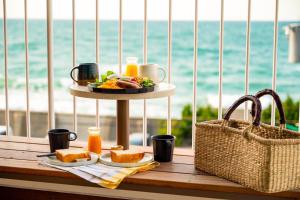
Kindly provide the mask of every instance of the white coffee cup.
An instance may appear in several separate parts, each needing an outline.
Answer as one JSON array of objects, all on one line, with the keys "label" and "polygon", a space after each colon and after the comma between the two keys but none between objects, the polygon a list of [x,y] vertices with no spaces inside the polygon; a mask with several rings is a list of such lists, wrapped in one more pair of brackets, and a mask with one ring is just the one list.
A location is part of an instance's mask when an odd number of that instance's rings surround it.
[{"label": "white coffee cup", "polygon": [[[165,81],[164,80],[166,76],[165,70],[162,68],[157,64],[143,64],[139,66],[139,76],[146,77],[147,77],[152,80],[153,80],[153,82],[157,84],[163,81]],[[162,73],[162,77],[160,79],[159,71],[163,72]]]}]

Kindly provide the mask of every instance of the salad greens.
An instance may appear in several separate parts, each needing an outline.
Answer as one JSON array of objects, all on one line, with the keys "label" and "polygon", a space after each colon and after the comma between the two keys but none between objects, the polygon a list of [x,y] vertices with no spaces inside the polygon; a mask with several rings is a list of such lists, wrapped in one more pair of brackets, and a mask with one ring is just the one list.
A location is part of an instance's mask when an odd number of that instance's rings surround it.
[{"label": "salad greens", "polygon": [[152,80],[150,79],[143,79],[142,83],[140,84],[144,87],[150,87],[154,86],[154,84]]},{"label": "salad greens", "polygon": [[107,74],[102,74],[101,76],[102,82],[103,82],[107,81],[107,77],[113,74],[115,74],[115,72],[109,70],[105,73]]}]

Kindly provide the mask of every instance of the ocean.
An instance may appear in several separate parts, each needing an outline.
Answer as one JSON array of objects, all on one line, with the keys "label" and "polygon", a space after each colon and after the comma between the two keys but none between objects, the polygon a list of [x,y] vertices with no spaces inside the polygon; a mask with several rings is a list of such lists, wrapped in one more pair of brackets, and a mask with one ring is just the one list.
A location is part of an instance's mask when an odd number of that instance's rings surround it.
[{"label": "ocean", "polygon": [[[193,65],[193,21],[173,21],[171,80],[176,86],[176,94],[172,99],[172,117],[180,118],[182,107],[186,104],[192,103]],[[199,21],[199,31],[197,101],[198,105],[208,105],[218,107],[219,22]],[[246,45],[246,22],[225,22],[224,29],[223,82],[223,107],[228,107],[235,99],[244,94],[244,76]],[[72,20],[54,20],[54,84],[55,112],[72,112],[72,98],[68,91],[68,87],[72,82],[69,77],[69,73],[72,67]],[[45,20],[29,20],[29,52],[30,74],[30,110],[47,111],[47,37]],[[272,82],[273,44],[273,22],[251,22],[250,81],[250,94],[265,88],[271,88]],[[10,109],[25,109],[25,62],[24,29],[23,21],[10,19],[7,23],[8,29],[8,53],[9,105]],[[277,90],[283,99],[289,94],[296,99],[300,99],[300,64],[288,64],[288,41],[283,28],[293,22],[280,22],[278,28],[278,47]],[[100,74],[109,69],[118,72],[118,21],[100,21]],[[168,43],[167,21],[148,21],[148,63],[156,63],[167,70],[167,47]],[[94,21],[77,20],[77,63],[95,62],[95,25]],[[126,65],[126,56],[138,56],[139,63],[143,63],[143,21],[124,21],[123,28],[123,64]],[[167,117],[167,100],[165,99],[147,100],[148,116],[153,117]],[[3,20],[0,21],[0,109],[5,108],[4,87],[4,60],[3,37]],[[95,114],[95,101],[78,98],[78,112]],[[100,115],[115,115],[115,102],[104,100],[100,100]],[[142,117],[143,101],[137,100],[131,102],[130,112],[132,116]],[[262,105],[267,106],[269,101],[265,100]]]}]

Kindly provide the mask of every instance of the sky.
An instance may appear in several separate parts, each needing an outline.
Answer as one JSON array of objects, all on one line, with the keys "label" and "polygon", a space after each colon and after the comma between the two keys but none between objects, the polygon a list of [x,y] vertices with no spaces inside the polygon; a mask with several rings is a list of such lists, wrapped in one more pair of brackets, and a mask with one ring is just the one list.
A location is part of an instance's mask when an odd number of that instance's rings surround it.
[{"label": "sky", "polygon": [[[254,20],[267,21],[274,20],[275,8],[275,0],[252,0],[252,6],[251,19]],[[248,0],[224,0],[224,20],[246,20],[247,16],[247,4]],[[279,0],[279,21],[300,21],[300,0]],[[172,15],[174,20],[194,20],[194,4],[195,0],[173,0],[173,6]],[[221,0],[199,0],[199,20],[220,20],[220,4]],[[144,0],[123,0],[123,20],[143,20],[144,12]],[[148,0],[148,20],[168,20],[168,0]],[[99,16],[100,20],[107,20],[118,19],[119,13],[119,0],[99,0]],[[96,0],[76,0],[76,19],[95,19],[95,4]],[[53,0],[53,15],[54,19],[72,19],[72,0]],[[45,19],[46,15],[46,0],[28,0],[28,17],[34,19]],[[24,18],[24,0],[6,0],[7,4],[7,18]],[[3,5],[1,0],[0,5],[0,17],[3,18]]]}]

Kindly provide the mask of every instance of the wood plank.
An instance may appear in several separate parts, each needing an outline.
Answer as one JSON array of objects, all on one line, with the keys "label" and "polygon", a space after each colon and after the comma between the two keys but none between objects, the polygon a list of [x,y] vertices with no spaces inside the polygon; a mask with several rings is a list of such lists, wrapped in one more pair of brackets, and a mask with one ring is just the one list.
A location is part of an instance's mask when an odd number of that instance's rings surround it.
[{"label": "wood plank", "polygon": [[93,196],[89,196],[77,194],[72,194],[53,192],[43,191],[14,188],[4,187],[0,187],[0,190],[1,198],[11,200],[9,199],[20,200],[28,199],[33,200],[42,200],[40,199],[47,200],[54,200],[52,199],[59,200],[87,200],[85,199],[94,200],[119,200],[115,198],[99,197]]},{"label": "wood plank", "polygon": [[[23,151],[34,152],[45,153],[49,152],[49,146],[47,145],[31,143],[18,143],[12,142],[8,141],[10,142],[0,142],[0,149],[10,150]],[[178,163],[194,165],[194,157],[188,156],[178,155],[174,155],[173,158],[173,163]],[[103,150],[104,153],[108,152],[108,150]],[[77,147],[72,147],[75,148],[79,148]]]},{"label": "wood plank", "polygon": [[[0,138],[0,142],[8,142],[21,143],[34,144],[45,145],[49,145],[49,143],[48,139],[44,138],[31,138],[16,136],[5,136],[1,135]],[[180,155],[192,157],[194,156],[194,151],[191,150],[193,149],[187,148],[180,148],[176,147],[174,150],[174,155]],[[70,142],[70,146],[73,147],[83,147],[87,146],[86,141],[73,141],[75,142]],[[133,148],[137,148],[142,149],[146,152],[152,152],[153,150],[151,146],[145,147],[131,145],[130,147]],[[110,147],[110,145],[104,143],[103,149],[109,149]]]},{"label": "wood plank", "polygon": [[[188,165],[179,163],[174,163],[172,162],[168,163],[161,163],[160,166],[152,170],[157,171],[173,173],[192,174],[197,174],[208,175],[207,173],[197,170],[194,167],[194,165]],[[40,154],[39,152],[18,151],[13,150],[1,149],[0,149],[0,158],[6,158],[20,160],[38,161],[42,159],[43,158],[37,158],[36,156]]]},{"label": "wood plank", "polygon": [[[250,194],[264,195],[282,197],[299,197],[300,193],[300,190],[280,193],[270,194],[260,193],[244,187],[238,184],[228,181],[224,179],[213,176],[200,175],[172,173],[153,171],[149,171],[130,176],[124,180],[124,183],[139,184],[141,185],[156,186],[174,188],[190,189],[194,189],[225,192],[245,193]],[[80,178],[75,175],[51,168],[39,165],[36,161],[31,161],[10,159],[6,159],[0,158],[0,172],[3,173],[25,174],[32,175],[68,178]]]}]

